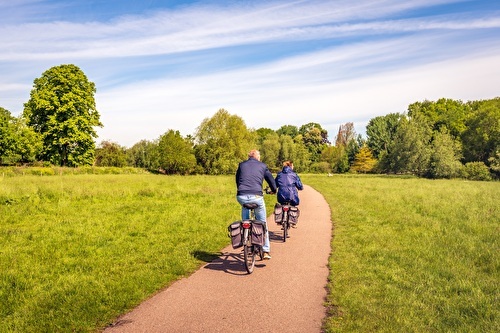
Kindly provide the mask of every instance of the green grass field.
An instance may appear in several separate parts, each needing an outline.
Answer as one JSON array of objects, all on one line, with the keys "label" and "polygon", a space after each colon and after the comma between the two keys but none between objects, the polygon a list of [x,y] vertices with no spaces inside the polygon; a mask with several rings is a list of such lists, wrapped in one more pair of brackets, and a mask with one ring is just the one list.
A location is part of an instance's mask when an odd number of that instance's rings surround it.
[{"label": "green grass field", "polygon": [[2,177],[0,183],[0,332],[46,332],[93,331],[110,323],[114,318],[164,286],[196,269],[206,260],[212,259],[229,241],[226,231],[227,224],[239,218],[239,206],[235,199],[234,177],[187,176],[136,175],[87,175]]},{"label": "green grass field", "polygon": [[303,181],[323,193],[331,208],[334,225],[333,251],[330,261],[331,270],[329,287],[330,291],[328,305],[331,315],[326,324],[327,332],[500,332],[500,274],[499,240],[500,212],[500,184],[491,182],[472,182],[358,175],[354,176],[304,176]]},{"label": "green grass field", "polygon": [[[200,265],[216,256],[230,242],[225,230],[229,222],[239,219],[239,206],[235,199],[234,176],[165,176],[145,174],[59,175],[50,176],[0,176],[0,332],[92,332],[100,329],[153,293],[197,269]],[[328,306],[331,316],[325,324],[327,332],[500,332],[499,313],[499,211],[500,184],[492,182],[435,181],[419,179],[375,176],[333,176],[302,175],[303,182],[321,191],[331,206],[334,231]],[[275,197],[265,196],[270,210]]]}]

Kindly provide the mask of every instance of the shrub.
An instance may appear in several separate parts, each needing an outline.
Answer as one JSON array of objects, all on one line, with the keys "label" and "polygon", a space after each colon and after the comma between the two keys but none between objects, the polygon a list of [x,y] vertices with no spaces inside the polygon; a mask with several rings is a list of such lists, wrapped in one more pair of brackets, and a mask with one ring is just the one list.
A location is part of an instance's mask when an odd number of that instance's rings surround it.
[{"label": "shrub", "polygon": [[462,175],[462,178],[469,179],[469,180],[486,181],[492,180],[491,173],[490,175],[489,168],[483,163],[485,162],[470,162],[465,164],[461,171]]},{"label": "shrub", "polygon": [[332,168],[330,167],[329,163],[325,162],[316,162],[318,163],[313,163],[310,167],[310,172],[313,173],[328,173],[332,172]]}]

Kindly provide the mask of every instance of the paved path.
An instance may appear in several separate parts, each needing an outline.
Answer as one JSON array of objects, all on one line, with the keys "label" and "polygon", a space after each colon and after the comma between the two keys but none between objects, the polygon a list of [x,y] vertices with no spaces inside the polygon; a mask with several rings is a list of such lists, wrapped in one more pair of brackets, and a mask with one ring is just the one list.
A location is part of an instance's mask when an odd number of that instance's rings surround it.
[{"label": "paved path", "polygon": [[326,289],[332,227],[329,208],[323,196],[307,185],[300,194],[301,202],[300,206],[301,214],[297,229],[291,229],[289,239],[282,243],[282,232],[271,217],[267,220],[270,231],[272,260],[257,261],[254,272],[248,276],[243,265],[241,249],[233,250],[231,246],[222,250],[223,255],[204,266],[187,278],[181,279],[143,303],[131,312],[119,318],[114,325],[106,329],[105,333],[124,332],[182,332],[289,332],[321,332],[322,320],[326,314],[323,304],[327,293]]}]

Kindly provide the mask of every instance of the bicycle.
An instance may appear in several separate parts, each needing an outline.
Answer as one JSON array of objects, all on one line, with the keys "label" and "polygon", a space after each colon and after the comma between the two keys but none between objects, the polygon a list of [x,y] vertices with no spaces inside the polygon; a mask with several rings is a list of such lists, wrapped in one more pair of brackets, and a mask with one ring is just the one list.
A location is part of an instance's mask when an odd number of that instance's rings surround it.
[{"label": "bicycle", "polygon": [[290,202],[284,202],[281,206],[281,221],[277,223],[282,226],[283,234],[283,242],[286,242],[286,239],[289,238],[289,232],[291,225],[293,228],[295,224],[290,223],[290,213],[292,209],[293,206],[293,208],[296,206],[291,205]]},{"label": "bicycle", "polygon": [[289,211],[291,206],[290,206],[289,202],[285,202],[282,206],[282,220],[281,224],[283,229],[283,242],[286,242],[286,240],[289,236],[288,235],[290,226],[289,217]]},{"label": "bicycle", "polygon": [[243,230],[243,235],[242,240],[243,244],[244,260],[246,270],[250,275],[253,271],[255,266],[256,256],[259,255],[260,259],[263,260],[263,250],[262,246],[257,244],[253,244],[251,236],[252,234],[252,225],[255,223],[259,223],[263,225],[263,231],[265,234],[265,226],[262,222],[255,219],[255,214],[254,210],[259,206],[255,203],[249,203],[242,206],[250,210],[250,219],[241,221],[241,226]]}]

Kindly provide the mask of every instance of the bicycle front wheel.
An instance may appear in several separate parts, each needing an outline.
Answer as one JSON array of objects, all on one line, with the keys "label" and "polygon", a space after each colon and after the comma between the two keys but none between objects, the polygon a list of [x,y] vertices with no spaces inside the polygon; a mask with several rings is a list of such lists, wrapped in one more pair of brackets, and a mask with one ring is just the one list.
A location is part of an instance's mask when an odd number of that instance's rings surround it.
[{"label": "bicycle front wheel", "polygon": [[248,229],[244,229],[244,245],[243,249],[244,253],[244,261],[246,270],[250,275],[253,271],[255,266],[255,256],[256,254],[252,245],[251,244],[249,235],[249,231]]}]

